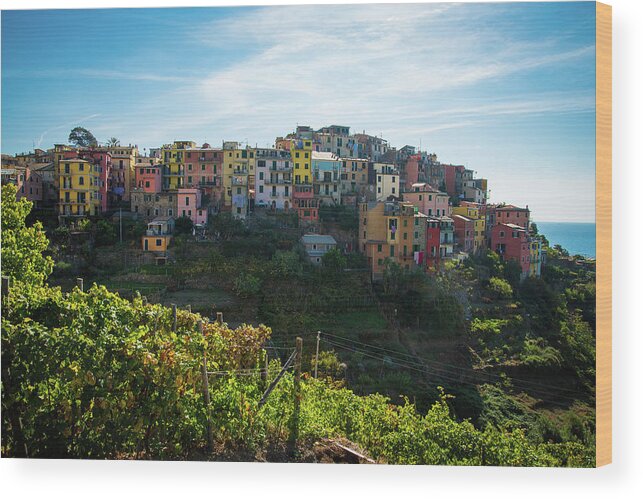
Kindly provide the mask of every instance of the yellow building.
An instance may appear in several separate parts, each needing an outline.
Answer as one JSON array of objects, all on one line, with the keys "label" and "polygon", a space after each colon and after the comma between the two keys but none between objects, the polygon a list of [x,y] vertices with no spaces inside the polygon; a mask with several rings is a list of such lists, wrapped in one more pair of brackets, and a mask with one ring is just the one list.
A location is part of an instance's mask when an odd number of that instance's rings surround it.
[{"label": "yellow building", "polygon": [[391,260],[406,269],[412,268],[414,263],[414,255],[413,251],[416,209],[412,204],[404,202],[377,202],[361,203],[359,211],[359,250],[366,255],[373,279],[381,279],[386,266],[386,261]]},{"label": "yellow building", "polygon": [[111,154],[112,159],[111,180],[112,192],[122,197],[123,201],[129,202],[130,198],[131,190],[134,186],[135,180],[135,171],[138,155],[138,147],[133,145],[123,146],[119,145],[117,146],[111,146],[103,148]]},{"label": "yellow building", "polygon": [[306,139],[295,139],[291,146],[291,156],[293,164],[293,183],[296,184],[305,185],[312,184],[312,140]]},{"label": "yellow building", "polygon": [[470,204],[462,204],[461,206],[453,207],[452,212],[453,215],[460,215],[474,220],[474,254],[485,248],[485,217],[482,215],[479,207],[472,203]]},{"label": "yellow building", "polygon": [[196,142],[190,141],[176,141],[171,144],[163,145],[161,149],[161,158],[165,168],[163,174],[163,189],[177,189],[183,186],[185,167],[185,154],[187,149],[194,149],[196,146]]},{"label": "yellow building", "polygon": [[230,141],[223,142],[223,206],[229,208],[235,217],[241,218],[245,218],[249,211],[250,202],[254,190],[256,149],[248,147],[242,148],[238,142]]},{"label": "yellow building", "polygon": [[68,159],[59,159],[57,173],[59,189],[59,195],[58,212],[60,216],[97,216],[100,212],[100,185],[98,167],[87,161],[78,158]]}]

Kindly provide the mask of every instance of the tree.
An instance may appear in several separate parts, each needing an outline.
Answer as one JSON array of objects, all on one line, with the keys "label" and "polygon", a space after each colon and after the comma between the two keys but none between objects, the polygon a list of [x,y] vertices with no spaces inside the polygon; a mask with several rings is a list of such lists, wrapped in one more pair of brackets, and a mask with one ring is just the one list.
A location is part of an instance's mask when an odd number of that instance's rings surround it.
[{"label": "tree", "polygon": [[119,139],[115,137],[111,137],[107,142],[107,146],[112,147],[118,146],[120,145],[120,141]]},{"label": "tree", "polygon": [[15,280],[35,285],[42,285],[53,270],[53,261],[51,257],[42,255],[49,245],[41,223],[37,222],[31,227],[25,226],[25,220],[32,207],[32,203],[25,199],[16,200],[17,189],[14,185],[8,184],[2,187],[1,233],[2,237],[1,254],[3,274],[8,276]]},{"label": "tree", "polygon": [[322,257],[322,263],[323,267],[336,271],[342,271],[346,266],[347,262],[346,258],[337,248],[333,248],[325,253]]},{"label": "tree", "polygon": [[68,141],[78,147],[95,147],[99,144],[96,139],[92,133],[88,130],[82,127],[76,127],[71,130]]},{"label": "tree", "polygon": [[175,224],[174,231],[176,235],[185,234],[191,234],[193,229],[193,222],[189,217],[185,216],[181,216],[175,220]]}]

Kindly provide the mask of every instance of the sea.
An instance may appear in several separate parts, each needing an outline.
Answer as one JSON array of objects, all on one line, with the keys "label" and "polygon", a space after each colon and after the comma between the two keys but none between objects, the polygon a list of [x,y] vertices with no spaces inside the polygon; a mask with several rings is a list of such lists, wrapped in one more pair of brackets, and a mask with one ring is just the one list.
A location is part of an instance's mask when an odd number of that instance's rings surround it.
[{"label": "sea", "polygon": [[548,240],[551,247],[558,244],[568,251],[570,255],[581,255],[587,257],[596,257],[596,227],[595,223],[574,223],[552,222],[535,222],[539,233],[544,235]]}]

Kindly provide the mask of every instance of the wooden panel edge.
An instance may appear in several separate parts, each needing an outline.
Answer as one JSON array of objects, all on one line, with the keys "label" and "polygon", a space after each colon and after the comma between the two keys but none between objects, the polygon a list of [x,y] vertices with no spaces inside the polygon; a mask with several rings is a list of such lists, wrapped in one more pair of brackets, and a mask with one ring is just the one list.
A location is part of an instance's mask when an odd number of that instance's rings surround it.
[{"label": "wooden panel edge", "polygon": [[596,285],[596,466],[602,466],[612,462],[612,225],[612,6],[596,2],[596,221],[596,251],[597,264]]}]

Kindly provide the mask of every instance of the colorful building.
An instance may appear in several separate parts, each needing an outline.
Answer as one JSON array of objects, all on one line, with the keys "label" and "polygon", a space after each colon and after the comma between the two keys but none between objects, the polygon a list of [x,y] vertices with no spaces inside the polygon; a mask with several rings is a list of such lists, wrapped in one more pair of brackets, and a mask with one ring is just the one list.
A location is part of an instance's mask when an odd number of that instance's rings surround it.
[{"label": "colorful building", "polygon": [[255,185],[255,206],[268,207],[273,210],[289,210],[292,206],[293,177],[292,176],[293,166],[290,153],[288,151],[275,148],[258,148],[256,152]]},{"label": "colorful building", "polygon": [[416,208],[410,203],[393,201],[389,202],[377,201],[359,204],[359,250],[366,256],[373,280],[382,279],[388,260],[395,262],[405,269],[410,269],[415,265],[413,248]]},{"label": "colorful building", "polygon": [[454,234],[454,222],[452,218],[444,216],[438,217],[440,228],[440,253],[439,257],[441,261],[453,257],[455,239]]},{"label": "colorful building", "polygon": [[59,217],[79,217],[96,216],[100,214],[101,210],[99,176],[97,169],[91,162],[78,158],[63,159],[58,162],[58,183],[59,187],[58,210]]},{"label": "colorful building", "polygon": [[135,185],[135,167],[137,163],[138,151],[137,146],[130,145],[124,146],[119,145],[99,148],[102,152],[110,152],[112,165],[109,177],[109,188],[110,204],[117,204],[122,202],[129,203],[131,190]]},{"label": "colorful building", "polygon": [[496,207],[495,211],[496,221],[497,224],[514,224],[522,227],[527,231],[529,230],[530,216],[530,212],[528,206],[526,208],[522,208],[512,205],[501,205]]},{"label": "colorful building", "polygon": [[146,252],[152,252],[159,256],[166,257],[169,244],[171,240],[174,227],[174,217],[158,217],[149,222],[145,235],[142,236],[141,242],[142,250]]},{"label": "colorful building", "polygon": [[352,158],[342,158],[342,165],[340,181],[342,198],[342,204],[346,204],[344,198],[354,196],[354,199],[364,202],[375,199],[374,194],[374,186],[369,186],[368,163],[368,159]]},{"label": "colorful building", "polygon": [[449,198],[448,194],[441,192],[429,184],[425,183],[416,183],[411,185],[411,189],[403,193],[403,199],[417,207],[420,212],[430,216],[450,216]]},{"label": "colorful building", "polygon": [[171,144],[166,144],[161,147],[160,153],[162,162],[165,167],[162,172],[163,182],[163,189],[166,190],[176,189],[183,186],[185,179],[185,168],[188,150],[192,150],[196,148],[196,143],[192,141],[175,141]]},{"label": "colorful building", "polygon": [[342,162],[339,157],[331,152],[320,152],[312,151],[312,173],[313,189],[315,196],[319,202],[319,206],[326,205],[339,205],[341,202],[341,174]]},{"label": "colorful building", "polygon": [[511,223],[499,223],[492,228],[491,237],[492,250],[496,252],[504,262],[511,261],[515,261],[520,267],[522,279],[530,274],[530,243],[527,231],[523,226]]},{"label": "colorful building", "polygon": [[465,216],[453,213],[451,217],[454,223],[455,242],[460,251],[469,254],[474,253],[474,220]]},{"label": "colorful building", "polygon": [[476,253],[482,251],[486,246],[486,239],[485,235],[486,225],[485,216],[482,210],[483,205],[471,202],[462,201],[459,206],[452,208],[452,214],[462,215],[474,221],[474,235],[473,252]]},{"label": "colorful building", "polygon": [[135,170],[135,187],[134,191],[140,191],[148,193],[158,193],[162,191],[162,165],[154,164],[137,163]]},{"label": "colorful building", "polygon": [[384,201],[389,200],[392,196],[396,198],[400,198],[400,177],[399,172],[394,165],[381,163],[374,163],[373,167],[375,174],[376,200],[379,201]]},{"label": "colorful building", "polygon": [[440,219],[435,217],[427,217],[426,226],[426,241],[425,246],[426,250],[425,257],[425,261],[427,269],[439,269],[440,263]]},{"label": "colorful building", "polygon": [[202,205],[202,194],[200,189],[186,187],[177,189],[177,216],[190,218],[193,224],[198,225],[206,225],[208,220],[207,211]]}]

